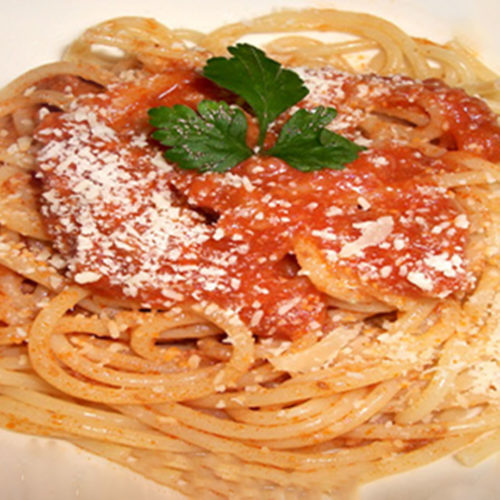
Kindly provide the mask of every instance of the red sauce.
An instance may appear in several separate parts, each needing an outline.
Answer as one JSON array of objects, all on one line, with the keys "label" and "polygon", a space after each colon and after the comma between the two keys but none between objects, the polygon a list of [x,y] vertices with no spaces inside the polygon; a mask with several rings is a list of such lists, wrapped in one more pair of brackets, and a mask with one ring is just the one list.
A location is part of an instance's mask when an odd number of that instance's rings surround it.
[{"label": "red sauce", "polygon": [[[464,292],[475,282],[465,255],[468,238],[468,220],[450,193],[436,185],[432,177],[453,168],[442,159],[425,156],[418,145],[381,138],[342,171],[324,170],[303,174],[275,158],[252,157],[225,174],[199,174],[163,164],[157,155],[163,149],[148,137],[147,109],[160,105],[186,104],[193,107],[203,98],[220,99],[229,97],[190,69],[176,69],[171,72],[113,86],[104,93],[80,97],[70,113],[50,113],[36,134],[43,146],[38,157],[43,188],[42,211],[57,249],[68,259],[68,274],[77,281],[111,296],[134,299],[147,306],[159,308],[185,302],[211,301],[238,313],[257,335],[273,335],[294,338],[326,324],[326,296],[315,287],[293,257],[298,240],[316,247],[331,272],[353,283],[367,296],[390,301],[395,297],[443,297]],[[409,79],[347,76],[329,70],[308,72],[318,86],[301,105],[307,107],[328,103],[340,111],[333,126],[349,137],[360,140],[368,114],[397,109],[423,119],[418,127],[425,128],[429,109],[436,113],[454,149],[473,152],[491,160],[500,159],[500,133],[491,111],[480,101],[436,81],[417,83]],[[255,123],[250,123],[249,142],[255,135]]]}]

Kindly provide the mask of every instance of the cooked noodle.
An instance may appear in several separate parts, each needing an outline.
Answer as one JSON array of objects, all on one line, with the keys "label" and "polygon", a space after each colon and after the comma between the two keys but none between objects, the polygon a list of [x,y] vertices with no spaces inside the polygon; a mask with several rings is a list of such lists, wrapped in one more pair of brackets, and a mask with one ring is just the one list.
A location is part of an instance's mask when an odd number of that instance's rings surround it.
[{"label": "cooked noodle", "polygon": [[[432,176],[432,182],[451,193],[470,221],[467,257],[478,281],[469,291],[442,299],[373,295],[325,266],[320,249],[304,237],[293,248],[299,265],[317,289],[329,296],[328,314],[335,327],[322,336],[313,330],[289,341],[252,335],[252,329],[233,312],[213,303],[181,304],[165,310],[147,309],[123,297],[114,299],[97,293],[90,287],[75,284],[64,272],[65,262],[56,251],[39,209],[40,187],[33,182],[38,148],[33,135],[47,109],[69,110],[73,91],[46,84],[61,75],[72,76],[97,88],[160,72],[178,62],[198,67],[212,55],[226,55],[226,48],[248,34],[282,34],[264,47],[268,55],[288,66],[333,67],[342,71],[408,76],[417,79],[437,78],[484,98],[495,112],[500,110],[499,78],[455,42],[442,46],[411,37],[386,21],[370,15],[330,10],[309,10],[297,12],[281,12],[222,27],[207,35],[189,30],[171,30],[150,19],[126,17],[94,25],[67,49],[63,61],[32,70],[3,89],[0,99],[0,213],[0,424],[11,430],[61,438],[191,496],[209,498],[309,498],[348,495],[356,485],[423,465],[452,453],[470,467],[500,449],[500,310],[500,166],[471,152],[446,150],[440,114],[429,105],[425,112],[385,110],[392,120],[373,114],[364,125],[368,138],[391,134],[406,142],[419,141],[420,151],[454,167]],[[299,34],[303,32],[339,32],[353,36],[346,40],[324,42]],[[119,54],[103,50],[112,46]]]}]

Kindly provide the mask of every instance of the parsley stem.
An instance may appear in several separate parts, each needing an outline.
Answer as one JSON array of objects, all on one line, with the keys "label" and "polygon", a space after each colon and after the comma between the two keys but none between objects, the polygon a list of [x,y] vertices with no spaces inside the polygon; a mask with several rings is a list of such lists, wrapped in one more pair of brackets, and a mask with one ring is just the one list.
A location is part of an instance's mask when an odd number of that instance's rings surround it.
[{"label": "parsley stem", "polygon": [[259,149],[262,149],[264,144],[265,136],[266,138],[267,128],[262,127],[259,123],[259,132],[258,145]]}]

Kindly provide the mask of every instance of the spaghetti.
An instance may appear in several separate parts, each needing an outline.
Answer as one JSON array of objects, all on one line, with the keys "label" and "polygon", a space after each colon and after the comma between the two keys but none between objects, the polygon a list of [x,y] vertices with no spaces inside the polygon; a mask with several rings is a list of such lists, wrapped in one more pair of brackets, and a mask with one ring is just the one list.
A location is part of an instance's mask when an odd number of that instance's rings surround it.
[{"label": "spaghetti", "polygon": [[[207,35],[187,30],[171,30],[150,19],[120,17],[88,29],[67,51],[63,61],[32,70],[7,86],[0,95],[0,225],[0,424],[9,429],[62,438],[191,496],[219,498],[346,496],[358,484],[421,465],[453,452],[465,465],[473,465],[497,450],[500,434],[499,228],[500,131],[494,111],[499,111],[498,77],[456,44],[440,46],[410,37],[391,24],[373,16],[329,10],[278,13],[221,28]],[[268,55],[295,69],[310,91],[297,107],[334,106],[339,114],[329,128],[368,148],[343,171],[298,172],[279,159],[252,157],[225,174],[184,172],[164,160],[160,146],[150,139],[146,110],[157,105],[196,104],[203,98],[234,99],[199,75],[199,67],[247,34],[284,33],[264,47]],[[301,31],[339,31],[353,35],[348,41],[324,42],[296,34]],[[278,118],[266,140],[272,142],[284,121]],[[119,57],[95,48],[119,48]],[[248,142],[254,136],[250,116]]]}]

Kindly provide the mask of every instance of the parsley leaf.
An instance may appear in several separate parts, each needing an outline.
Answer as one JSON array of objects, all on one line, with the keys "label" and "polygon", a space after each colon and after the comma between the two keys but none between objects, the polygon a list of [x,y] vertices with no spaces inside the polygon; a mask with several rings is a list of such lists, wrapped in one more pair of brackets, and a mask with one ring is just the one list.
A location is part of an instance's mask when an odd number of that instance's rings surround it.
[{"label": "parsley leaf", "polygon": [[337,114],[336,109],[319,106],[311,111],[303,109],[298,110],[284,125],[274,146],[265,152],[266,155],[279,157],[296,169],[306,172],[327,168],[339,170],[345,168],[345,164],[354,161],[357,157],[359,152],[366,149],[325,128]]},{"label": "parsley leaf", "polygon": [[[208,60],[202,74],[221,87],[233,92],[246,101],[256,116],[259,124],[259,146],[260,154],[279,157],[295,168],[305,172],[319,170],[323,168],[340,169],[357,158],[358,153],[364,148],[325,128],[338,113],[332,108],[319,107],[310,111],[302,109],[294,113],[284,125],[274,146],[268,150],[261,150],[269,126],[278,116],[304,98],[309,92],[298,74],[282,67],[280,63],[267,57],[263,51],[249,44],[238,44],[228,48],[231,58],[217,57]],[[246,143],[247,121],[241,109],[230,107],[225,102],[203,101],[197,107],[198,113],[187,106],[177,105],[170,108],[160,107],[149,110],[150,122],[157,129],[152,136],[170,149],[165,152],[166,159],[177,163],[180,168],[205,171],[225,172],[251,156],[253,152]]]},{"label": "parsley leaf", "polygon": [[167,159],[178,164],[182,169],[195,169],[201,172],[211,171],[224,172],[235,166],[252,155],[252,150],[246,145],[247,120],[241,109],[230,107],[227,103],[204,100],[197,107],[198,114],[192,109],[184,105],[175,105],[171,107],[160,106],[149,110],[150,123],[158,129],[153,132],[153,137],[164,145],[171,147],[164,154]]},{"label": "parsley leaf", "polygon": [[309,92],[301,79],[295,72],[283,68],[280,63],[267,57],[263,51],[249,44],[238,44],[227,49],[233,57],[229,59],[222,57],[210,58],[203,70],[203,75],[220,86],[233,92],[244,99],[253,110],[259,122],[259,145],[262,146],[268,126],[273,121],[283,112],[304,98]]}]

